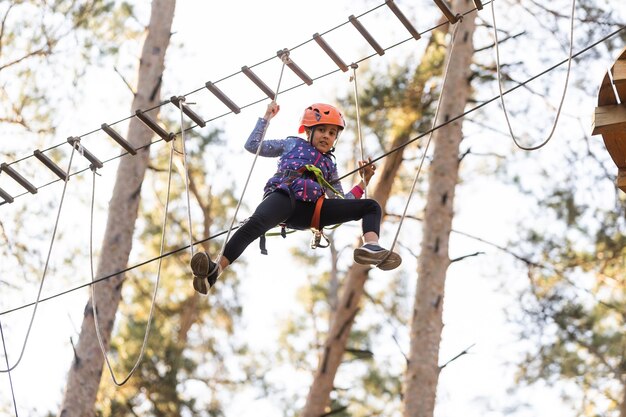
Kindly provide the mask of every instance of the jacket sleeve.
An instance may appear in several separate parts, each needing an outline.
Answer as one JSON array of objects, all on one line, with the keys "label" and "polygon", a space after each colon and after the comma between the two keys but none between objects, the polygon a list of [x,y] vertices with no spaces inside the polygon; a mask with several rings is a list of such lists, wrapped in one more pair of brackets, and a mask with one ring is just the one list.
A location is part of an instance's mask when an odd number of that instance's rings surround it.
[{"label": "jacket sleeve", "polygon": [[262,140],[268,125],[268,121],[263,118],[259,118],[255,127],[248,138],[244,146],[245,149],[251,153],[256,154],[260,144],[261,148],[258,155],[268,157],[279,157],[286,151],[289,146],[293,146],[290,140]]}]

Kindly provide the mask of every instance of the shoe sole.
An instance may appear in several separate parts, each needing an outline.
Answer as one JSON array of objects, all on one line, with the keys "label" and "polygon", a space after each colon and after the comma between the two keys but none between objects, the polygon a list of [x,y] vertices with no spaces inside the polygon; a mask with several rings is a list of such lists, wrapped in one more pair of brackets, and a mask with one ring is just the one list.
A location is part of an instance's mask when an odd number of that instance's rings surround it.
[{"label": "shoe sole", "polygon": [[354,250],[354,261],[359,264],[368,265],[377,264],[384,260],[390,252],[388,250],[384,250],[373,252],[366,250],[362,248],[358,248]]},{"label": "shoe sole", "polygon": [[193,279],[193,286],[196,291],[202,294],[208,294],[208,283],[207,278],[209,270],[209,257],[206,253],[202,252],[198,252],[192,256],[190,265],[194,276]]},{"label": "shoe sole", "polygon": [[395,253],[396,252],[391,252],[387,258],[379,264],[376,266],[380,269],[385,271],[392,270],[398,267],[402,263],[402,259],[399,254]]}]

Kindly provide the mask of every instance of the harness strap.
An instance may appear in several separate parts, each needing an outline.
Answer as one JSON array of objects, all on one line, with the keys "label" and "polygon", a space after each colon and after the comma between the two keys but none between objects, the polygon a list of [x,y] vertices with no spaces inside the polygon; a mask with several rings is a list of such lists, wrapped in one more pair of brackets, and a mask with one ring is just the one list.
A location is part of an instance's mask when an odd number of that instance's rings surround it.
[{"label": "harness strap", "polygon": [[312,216],[311,223],[310,227],[317,230],[320,230],[320,221],[321,209],[325,199],[325,195],[322,195],[316,202],[314,212]]}]

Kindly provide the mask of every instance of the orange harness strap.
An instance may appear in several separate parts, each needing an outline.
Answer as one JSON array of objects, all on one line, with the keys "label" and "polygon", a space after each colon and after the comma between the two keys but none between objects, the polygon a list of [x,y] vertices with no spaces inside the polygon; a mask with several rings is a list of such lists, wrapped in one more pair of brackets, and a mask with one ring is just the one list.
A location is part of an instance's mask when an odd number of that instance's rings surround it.
[{"label": "orange harness strap", "polygon": [[311,226],[310,227],[317,230],[320,230],[320,220],[321,210],[323,203],[325,199],[325,195],[322,195],[316,202],[314,211],[311,222]]},{"label": "orange harness strap", "polygon": [[[313,250],[319,247],[324,248],[328,247],[330,243],[329,239],[324,235],[322,228],[320,228],[320,223],[321,209],[325,199],[325,195],[322,195],[316,202],[314,211],[311,222],[311,231],[313,232],[313,236],[310,245]],[[322,238],[326,243],[322,243]]]}]

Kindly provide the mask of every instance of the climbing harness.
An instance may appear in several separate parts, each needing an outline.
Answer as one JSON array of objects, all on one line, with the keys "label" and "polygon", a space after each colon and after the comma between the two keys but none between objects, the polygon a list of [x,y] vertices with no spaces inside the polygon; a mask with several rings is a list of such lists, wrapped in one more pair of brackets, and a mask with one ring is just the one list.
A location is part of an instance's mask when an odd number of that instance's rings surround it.
[{"label": "climbing harness", "polygon": [[499,44],[496,21],[494,1],[491,2],[491,9],[493,24],[493,31],[495,43],[496,59],[496,68],[498,81],[499,95],[500,100],[510,136],[517,147],[523,150],[530,151],[536,150],[546,145],[551,139],[555,132],[565,99],[569,81],[573,56],[573,48],[574,26],[576,0],[572,0],[572,6],[570,28],[570,40],[567,69],[562,96],[556,113],[554,122],[550,132],[547,138],[537,145],[528,147],[522,146],[516,138],[511,125],[503,96],[504,94],[502,84],[500,63]]},{"label": "climbing harness", "polygon": [[[315,179],[323,188],[331,191],[338,197],[343,199],[345,197],[325,179],[323,173],[320,168],[312,164],[308,164],[296,170],[292,170],[286,169],[275,174],[287,179],[283,183],[289,186],[295,179],[302,177],[308,174],[312,175]],[[314,211],[309,228],[313,234],[310,244],[312,249],[329,247],[330,242],[329,238],[324,233],[320,225],[321,208],[325,200],[325,193],[316,200]],[[279,233],[266,233],[260,237],[259,245],[262,254],[267,255],[266,240],[266,236],[275,236]],[[285,238],[287,233],[293,233],[286,230],[288,226],[285,222],[278,225],[281,227],[280,235]],[[292,207],[295,208],[295,197],[291,191],[289,195]],[[321,243],[323,238],[326,243]],[[270,191],[267,195],[273,191]]]},{"label": "climbing harness", "polygon": [[41,295],[48,269],[58,227],[67,188],[67,186],[70,176],[70,171],[72,164],[75,151],[83,152],[79,139],[73,142],[69,142],[72,144],[72,150],[68,163],[67,174],[64,179],[64,184],[57,214],[53,229],[51,240],[48,251],[36,299],[31,317],[20,353],[17,360],[14,365],[10,366],[7,365],[7,369],[0,369],[0,373],[7,373],[14,370],[22,360],[38,308],[39,303],[41,299]]}]

